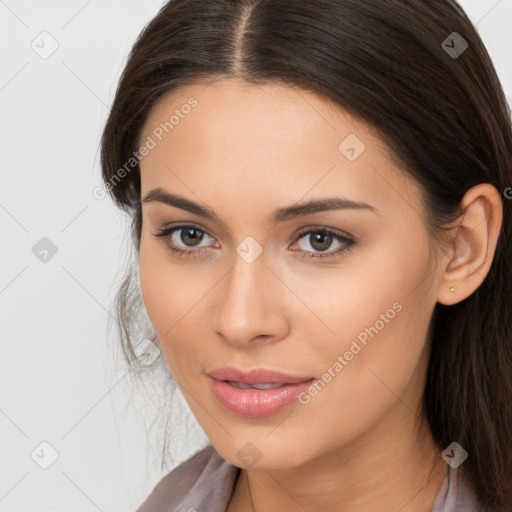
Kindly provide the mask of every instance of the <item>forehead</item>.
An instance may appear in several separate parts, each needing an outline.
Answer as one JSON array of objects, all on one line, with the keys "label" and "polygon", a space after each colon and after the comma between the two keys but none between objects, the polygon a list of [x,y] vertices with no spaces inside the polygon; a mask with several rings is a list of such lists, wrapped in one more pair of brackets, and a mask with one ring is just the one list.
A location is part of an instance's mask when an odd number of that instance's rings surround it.
[{"label": "forehead", "polygon": [[[242,140],[248,151],[255,145],[265,145],[268,152],[273,146],[308,149],[319,144],[313,135],[313,131],[320,130],[324,141],[320,149],[324,150],[338,140],[337,132],[358,133],[363,137],[367,137],[369,130],[364,124],[358,123],[340,108],[319,95],[280,83],[257,85],[233,79],[220,79],[208,84],[195,84],[182,87],[163,96],[152,108],[142,131],[142,135],[150,134],[153,129],[169,121],[175,113],[179,118],[172,121],[172,128],[168,126],[163,135],[170,133],[177,135],[186,131],[187,126],[192,124],[198,144],[208,142],[215,145],[229,145],[234,146]],[[254,137],[250,146],[246,143],[249,136]],[[325,139],[326,132],[331,132],[332,137]],[[193,107],[187,108],[192,101],[197,104]]]},{"label": "forehead", "polygon": [[312,199],[335,191],[352,199],[370,202],[380,208],[390,202],[417,203],[418,191],[414,183],[391,161],[387,148],[368,126],[356,120],[337,105],[314,93],[282,84],[255,85],[230,79],[184,86],[161,98],[151,110],[141,132],[141,145],[151,139],[155,145],[141,161],[142,194],[156,186],[185,192],[192,187],[200,198],[230,202],[235,191],[241,202],[255,198],[275,198],[279,206],[304,199]]}]

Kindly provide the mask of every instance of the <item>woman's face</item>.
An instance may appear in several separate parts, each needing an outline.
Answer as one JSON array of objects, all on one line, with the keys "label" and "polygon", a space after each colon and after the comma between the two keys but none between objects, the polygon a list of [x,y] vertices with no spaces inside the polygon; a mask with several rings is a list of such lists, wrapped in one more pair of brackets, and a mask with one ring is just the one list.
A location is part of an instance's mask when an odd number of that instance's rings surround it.
[{"label": "woman's face", "polygon": [[[349,451],[393,429],[399,435],[409,433],[417,421],[428,358],[427,331],[435,303],[441,271],[429,258],[430,245],[421,216],[420,192],[415,182],[400,173],[377,138],[366,127],[317,95],[283,85],[256,86],[229,80],[219,80],[209,85],[186,86],[163,98],[150,113],[139,141],[147,147],[141,162],[143,221],[140,249],[140,282],[145,305],[168,365],[190,407],[209,440],[225,459],[241,467],[292,467],[336,449]],[[244,371],[261,368],[281,372],[308,382],[270,390],[242,389],[221,380],[237,380],[236,376],[214,380],[208,374],[226,366]],[[339,205],[298,210],[302,204],[330,199],[341,201]],[[164,200],[164,194],[179,196],[185,203],[198,205],[193,212]],[[278,385],[287,379],[261,376],[261,381]],[[341,199],[359,204],[342,208]],[[198,208],[204,208],[215,215],[201,215]],[[172,252],[170,247],[186,251],[190,254]],[[276,218],[274,212],[287,209]]]}]

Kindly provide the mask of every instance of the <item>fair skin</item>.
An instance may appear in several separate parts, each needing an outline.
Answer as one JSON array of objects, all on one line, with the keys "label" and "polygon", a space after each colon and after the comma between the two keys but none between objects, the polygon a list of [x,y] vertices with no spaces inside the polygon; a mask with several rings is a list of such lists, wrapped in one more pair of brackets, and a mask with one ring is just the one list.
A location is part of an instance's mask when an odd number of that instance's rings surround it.
[{"label": "fair skin", "polygon": [[[140,284],[146,308],[171,371],[198,422],[219,454],[242,470],[227,512],[256,511],[429,512],[449,466],[439,456],[445,447],[436,445],[420,410],[428,361],[427,330],[436,302],[451,306],[472,294],[484,280],[492,263],[502,219],[500,192],[486,183],[472,188],[463,199],[466,212],[450,232],[454,240],[433,259],[421,213],[420,188],[393,164],[383,144],[369,128],[315,94],[282,85],[255,86],[231,80],[218,80],[213,83],[186,86],[162,98],[151,111],[139,139],[143,141],[193,96],[198,103],[141,161],[141,198],[157,187],[212,209],[221,220],[207,218],[158,201],[143,202],[143,224],[140,248]],[[243,418],[224,409],[212,394],[206,372],[217,367],[264,368],[320,379],[363,330],[375,323],[396,302],[402,307],[307,405],[296,402],[267,417]],[[276,223],[268,219],[275,209],[335,195],[370,204],[373,208],[322,211]],[[300,257],[334,252],[348,244],[333,237],[324,252],[313,235],[324,227],[356,241],[350,250],[328,259]],[[352,162],[337,148],[349,134],[355,134],[367,148]],[[178,257],[154,234],[177,225],[189,226],[166,237],[179,248],[202,252]],[[235,251],[247,237],[252,237],[264,251],[250,264]],[[262,454],[255,464],[247,465],[236,454],[249,442]],[[199,231],[195,240],[185,236],[191,223]],[[314,233],[299,238],[306,227]]]}]

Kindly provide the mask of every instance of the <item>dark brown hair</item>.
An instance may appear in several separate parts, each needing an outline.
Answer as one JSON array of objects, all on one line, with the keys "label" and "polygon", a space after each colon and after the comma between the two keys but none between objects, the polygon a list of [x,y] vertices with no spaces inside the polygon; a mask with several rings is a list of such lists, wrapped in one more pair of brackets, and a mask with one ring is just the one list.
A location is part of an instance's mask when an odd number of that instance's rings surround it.
[{"label": "dark brown hair", "polygon": [[[433,242],[441,241],[446,225],[461,216],[460,202],[466,191],[478,183],[490,183],[503,193],[512,185],[512,136],[510,110],[492,62],[474,26],[455,0],[174,0],[166,3],[141,33],[129,54],[102,137],[101,156],[103,180],[117,205],[131,215],[134,247],[138,251],[141,230],[140,177],[138,162],[130,158],[137,152],[141,128],[156,100],[178,87],[220,77],[236,77],[255,84],[279,82],[312,91],[333,102],[374,129],[390,150],[398,166],[418,181],[424,194],[426,226]],[[450,307],[436,303],[431,326],[431,352],[423,404],[424,412],[437,443],[445,448],[455,440],[470,454],[464,465],[485,511],[512,511],[512,233],[511,200],[504,200],[503,224],[490,273],[470,297]],[[133,335],[140,304],[133,289],[133,270],[129,271],[116,297],[124,355],[133,360]],[[451,54],[446,47],[454,47],[454,36],[469,45],[460,55]]]}]

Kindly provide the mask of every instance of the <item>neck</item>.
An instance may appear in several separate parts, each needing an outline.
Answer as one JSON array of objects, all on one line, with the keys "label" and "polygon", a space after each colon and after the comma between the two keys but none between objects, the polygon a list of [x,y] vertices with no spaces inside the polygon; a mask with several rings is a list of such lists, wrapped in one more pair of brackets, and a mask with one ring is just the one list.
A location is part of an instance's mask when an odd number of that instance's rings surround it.
[{"label": "neck", "polygon": [[270,470],[260,469],[242,470],[226,512],[275,512],[286,510],[293,512],[318,512],[327,510],[335,512],[373,512],[377,509],[384,510],[399,510],[403,512],[430,512],[448,468],[440,456],[441,449],[436,445],[426,424],[415,415],[401,402],[397,402],[393,409],[376,425],[346,445],[329,451],[296,467]]}]

